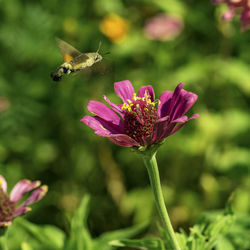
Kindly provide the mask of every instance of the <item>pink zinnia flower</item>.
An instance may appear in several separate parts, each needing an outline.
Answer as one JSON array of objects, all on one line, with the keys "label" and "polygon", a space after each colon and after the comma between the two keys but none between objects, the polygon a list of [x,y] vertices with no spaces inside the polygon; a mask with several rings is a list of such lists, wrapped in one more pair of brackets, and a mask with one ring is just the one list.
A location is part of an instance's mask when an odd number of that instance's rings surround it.
[{"label": "pink zinnia flower", "polygon": [[184,115],[193,105],[196,101],[198,96],[193,93],[184,90],[181,88],[185,85],[181,82],[176,88],[174,92],[168,91],[162,93],[159,100],[155,100],[153,86],[145,86],[139,89],[137,96],[130,81],[126,80],[114,83],[114,88],[116,93],[124,103],[117,105],[113,103],[105,96],[104,97],[105,101],[109,104],[111,108],[97,101],[89,101],[87,107],[88,111],[92,112],[95,116],[84,116],[82,120],[85,124],[95,130],[95,133],[100,136],[105,137],[117,145],[128,147],[139,147],[142,151],[148,146],[162,142],[164,138],[168,137],[177,131],[187,122],[191,119],[198,118],[198,113],[189,118]]},{"label": "pink zinnia flower", "polygon": [[156,16],[149,19],[146,24],[144,28],[144,31],[146,35],[149,39],[163,41],[172,40],[177,36],[178,36],[183,28],[183,23],[180,18],[179,18],[164,14],[161,14]]},{"label": "pink zinnia flower", "polygon": [[[0,229],[4,227],[12,224],[12,220],[16,217],[24,214],[31,210],[31,208],[27,207],[30,204],[38,201],[42,199],[46,193],[48,189],[46,185],[40,186],[40,181],[31,182],[28,180],[22,180],[17,183],[12,190],[8,197],[7,190],[7,183],[3,176],[0,175]],[[27,199],[19,206],[17,204],[25,194],[34,189],[35,189]]]},{"label": "pink zinnia flower", "polygon": [[220,3],[226,3],[228,7],[228,10],[223,13],[222,18],[226,21],[231,21],[234,16],[236,12],[236,10],[239,10],[240,15],[241,13],[240,20],[242,23],[242,29],[245,29],[250,28],[250,0],[213,0],[213,2],[217,4]]}]

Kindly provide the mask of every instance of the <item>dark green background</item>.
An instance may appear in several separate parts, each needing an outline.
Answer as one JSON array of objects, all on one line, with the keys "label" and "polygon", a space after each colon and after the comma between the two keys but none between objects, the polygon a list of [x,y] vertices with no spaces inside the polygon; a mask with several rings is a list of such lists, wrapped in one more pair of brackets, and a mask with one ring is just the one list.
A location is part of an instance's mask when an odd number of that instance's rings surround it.
[{"label": "dark green background", "polygon": [[[103,93],[116,103],[120,102],[113,90],[113,82],[129,79],[137,90],[144,85],[152,84],[158,97],[165,90],[173,90],[181,80],[185,83],[185,89],[197,93],[200,98],[188,114],[200,113],[200,117],[188,123],[177,133],[167,139],[165,144],[159,149],[158,160],[166,203],[175,228],[181,227],[189,228],[203,211],[223,208],[231,192],[236,190],[234,205],[236,213],[249,214],[250,124],[249,108],[250,104],[250,55],[249,51],[250,31],[240,32],[240,23],[236,17],[233,23],[224,23],[220,20],[221,6],[214,6],[208,1],[149,1],[131,1],[103,0],[83,1],[78,0],[64,1],[55,0],[35,1],[25,1],[14,0],[0,2],[0,95],[8,99],[10,106],[7,110],[0,113],[0,172],[8,181],[10,189],[19,179],[40,180],[49,186],[49,191],[46,197],[37,204],[32,206],[33,211],[26,216],[31,221],[44,224],[54,224],[68,231],[68,222],[82,197],[88,192],[92,197],[89,224],[92,234],[96,236],[103,232],[120,228],[150,219],[159,219],[155,208],[146,170],[140,157],[128,149],[117,146],[105,139],[94,135],[93,131],[79,120],[88,113],[86,107],[88,101],[92,99],[102,101]],[[110,51],[109,59],[101,61],[101,70],[66,77],[59,83],[54,83],[50,78],[50,72],[55,70],[62,62],[61,56],[53,39],[57,36],[84,52],[91,52],[97,49],[99,41],[102,41],[102,52]],[[143,28],[147,19],[159,13],[177,14],[183,18],[184,28],[181,34],[175,40],[167,42],[150,41],[144,35]],[[130,28],[126,38],[119,44],[113,43],[99,31],[99,23],[108,13],[116,13],[129,22]],[[152,232],[156,222],[152,220]]]}]

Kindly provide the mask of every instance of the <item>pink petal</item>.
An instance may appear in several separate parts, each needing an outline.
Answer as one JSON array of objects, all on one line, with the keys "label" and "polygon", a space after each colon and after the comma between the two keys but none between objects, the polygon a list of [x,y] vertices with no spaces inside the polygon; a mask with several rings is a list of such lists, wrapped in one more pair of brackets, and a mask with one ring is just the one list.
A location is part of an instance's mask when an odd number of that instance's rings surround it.
[{"label": "pink petal", "polygon": [[176,125],[177,124],[171,124],[170,126],[166,131],[164,135],[165,136],[161,138],[163,139],[166,138],[171,135],[173,130],[175,129]]},{"label": "pink petal", "polygon": [[173,119],[175,119],[183,115],[193,106],[196,101],[198,97],[197,95],[191,92],[185,92],[182,89],[179,102],[177,103],[175,107],[172,115]]},{"label": "pink petal", "polygon": [[169,135],[171,135],[178,131],[181,127],[187,123],[187,121],[178,125],[171,131]]},{"label": "pink petal", "polygon": [[[180,82],[182,83],[179,83],[175,89],[172,97],[170,103],[170,109],[169,111],[170,119],[172,119],[172,114],[175,109],[176,103],[177,105],[181,97],[181,92],[184,93],[182,90],[182,89],[184,85],[184,83]],[[185,89],[184,91],[186,92]]]},{"label": "pink petal", "polygon": [[109,131],[107,130],[96,130],[95,133],[97,135],[103,137],[113,134]]},{"label": "pink petal", "polygon": [[197,113],[195,114],[189,118],[189,120],[198,118],[200,115]]},{"label": "pink petal", "polygon": [[161,118],[169,115],[170,111],[171,97],[172,99],[173,94],[174,93],[170,91],[167,91],[163,92],[160,96],[160,104],[157,111],[159,116],[160,118],[161,116]]},{"label": "pink petal", "polygon": [[185,124],[189,121],[189,120],[194,119],[200,116],[198,115],[200,114],[194,114],[194,115],[185,121],[182,121],[184,122],[178,125],[173,129],[169,135],[171,135],[176,132]]},{"label": "pink petal", "polygon": [[121,105],[117,105],[113,103],[105,96],[103,96],[104,100],[111,106],[112,110],[116,112],[123,118],[124,118],[124,115],[121,110]]},{"label": "pink petal", "polygon": [[161,139],[167,125],[168,127],[169,123],[169,116],[166,116],[160,119],[155,123],[154,127],[153,131],[154,130],[152,138],[153,143],[154,142],[159,142]]},{"label": "pink petal", "polygon": [[172,123],[176,123],[180,122],[183,123],[188,121],[188,117],[187,116],[184,116],[180,117],[170,122]]},{"label": "pink petal", "polygon": [[5,179],[1,174],[0,177],[0,185],[5,193],[7,192],[7,183]]},{"label": "pink petal", "polygon": [[113,143],[120,146],[127,147],[131,147],[131,145],[127,143],[118,141],[110,137],[105,137]]},{"label": "pink petal", "polygon": [[30,196],[26,199],[27,200],[23,202],[20,207],[24,207],[28,205],[38,201],[42,199],[46,194],[48,190],[48,187],[45,185],[42,186],[33,191]]},{"label": "pink petal", "polygon": [[155,125],[154,130],[153,140],[154,142],[158,142],[162,140],[172,134],[173,134],[172,130],[177,131],[175,128],[176,124],[180,122],[180,123],[184,124],[189,120],[187,116],[182,116],[170,122],[169,121],[169,120],[165,118],[165,117],[158,120]]},{"label": "pink petal", "polygon": [[101,124],[99,121],[100,120],[96,118],[98,117],[87,116],[84,116],[81,120],[81,122],[85,123],[88,126],[94,130],[106,130]]},{"label": "pink petal", "polygon": [[28,192],[33,189],[39,186],[40,186],[40,181],[37,181],[31,182],[28,180],[21,180],[15,185],[10,194],[10,199],[11,201],[16,203],[17,202],[21,199],[26,192]]},{"label": "pink petal", "polygon": [[141,145],[132,138],[125,134],[113,134],[111,135],[106,138],[111,139],[112,139],[119,143],[122,143],[127,145],[127,147],[138,146],[139,146]]},{"label": "pink petal", "polygon": [[126,100],[131,100],[135,92],[133,87],[130,81],[128,80],[123,80],[125,81],[115,82],[114,85],[114,89],[117,95],[121,98],[123,102],[129,102]]},{"label": "pink petal", "polygon": [[146,86],[144,86],[139,89],[138,93],[138,97],[144,97],[145,95],[146,92],[149,96],[152,102],[153,100],[154,102],[155,97],[154,90],[152,86],[150,85]]},{"label": "pink petal", "polygon": [[172,130],[173,130],[176,125],[176,123],[172,123],[170,124],[167,126],[166,126],[162,135],[160,138],[160,140],[162,140],[170,135]]},{"label": "pink petal", "polygon": [[31,208],[23,206],[19,206],[21,207],[18,207],[13,215],[13,218],[26,214],[27,212],[31,210]]},{"label": "pink petal", "polygon": [[112,123],[118,125],[120,125],[121,121],[121,118],[114,112],[104,104],[100,102],[96,101],[89,101],[87,107],[87,109],[91,112],[104,120]]},{"label": "pink petal", "polygon": [[125,134],[113,134],[108,131],[104,131],[96,130],[95,133],[97,135],[108,138],[108,139],[118,145],[123,146],[130,147],[135,146],[139,146],[141,145],[132,138]]},{"label": "pink petal", "polygon": [[122,133],[122,125],[120,126],[113,124],[110,122],[106,121],[99,117],[95,116],[84,116],[82,120],[81,121],[91,128],[96,131],[102,132],[102,131],[106,133],[104,134],[118,134]]}]

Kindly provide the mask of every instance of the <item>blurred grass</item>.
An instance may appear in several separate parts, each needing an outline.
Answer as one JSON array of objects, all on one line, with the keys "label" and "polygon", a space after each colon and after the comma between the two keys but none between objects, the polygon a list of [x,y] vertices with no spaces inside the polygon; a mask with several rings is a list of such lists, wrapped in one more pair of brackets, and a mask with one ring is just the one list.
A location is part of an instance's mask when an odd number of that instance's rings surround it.
[{"label": "blurred grass", "polygon": [[[87,114],[86,103],[92,99],[102,101],[102,94],[107,95],[113,102],[120,102],[113,92],[113,82],[128,79],[133,83],[136,89],[146,84],[152,84],[158,98],[162,91],[173,90],[180,81],[185,82],[185,90],[196,92],[200,98],[189,114],[199,112],[201,117],[189,123],[178,133],[168,138],[158,153],[158,158],[165,197],[174,226],[188,228],[203,211],[223,208],[228,197],[233,190],[238,189],[234,207],[238,212],[249,214],[250,127],[249,116],[250,75],[249,66],[250,61],[249,46],[250,32],[239,32],[239,21],[224,24],[219,17],[219,9],[209,2],[181,1],[170,1],[166,2],[153,0],[129,1],[104,1],[96,0],[89,2],[75,0],[65,3],[57,0],[37,2],[12,0],[2,2],[0,6],[0,104],[0,125],[0,172],[7,178],[10,188],[20,179],[24,178],[41,180],[49,186],[47,197],[33,207],[33,212],[26,216],[35,223],[48,223],[58,225],[68,233],[68,219],[72,214],[84,194],[88,193],[92,196],[89,226],[94,235],[157,217],[150,190],[146,170],[140,158],[128,149],[121,148],[100,137],[95,136],[92,130],[80,122],[81,117]],[[110,51],[109,59],[104,59],[100,64],[104,72],[87,72],[73,76],[67,76],[57,85],[50,78],[50,72],[55,70],[63,61],[55,43],[55,36],[62,38],[83,52],[95,51],[100,40],[103,44],[101,52]],[[184,29],[174,41],[162,42],[148,40],[143,32],[144,23],[151,17],[160,13],[180,15],[184,22]],[[120,16],[130,25],[122,41],[113,44],[99,29],[100,22],[112,12]]]}]

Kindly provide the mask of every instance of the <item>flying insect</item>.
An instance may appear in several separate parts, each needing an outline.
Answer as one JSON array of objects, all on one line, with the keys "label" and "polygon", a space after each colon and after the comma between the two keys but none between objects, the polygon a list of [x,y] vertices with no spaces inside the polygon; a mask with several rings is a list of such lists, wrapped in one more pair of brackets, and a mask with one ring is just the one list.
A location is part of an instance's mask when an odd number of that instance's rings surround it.
[{"label": "flying insect", "polygon": [[102,60],[102,56],[99,54],[100,46],[101,48],[101,43],[100,41],[98,49],[96,52],[84,53],[81,52],[66,42],[58,38],[56,38],[57,45],[61,53],[64,60],[64,63],[60,66],[58,67],[56,71],[51,73],[51,78],[55,81],[60,81],[63,75],[72,73],[84,70],[86,68],[90,67],[96,63]]}]

